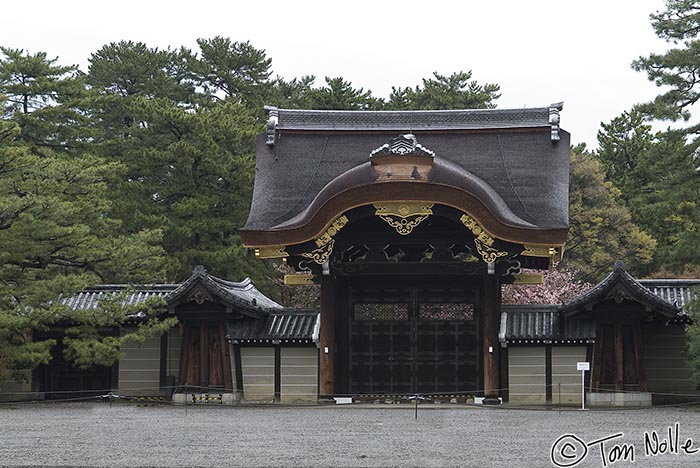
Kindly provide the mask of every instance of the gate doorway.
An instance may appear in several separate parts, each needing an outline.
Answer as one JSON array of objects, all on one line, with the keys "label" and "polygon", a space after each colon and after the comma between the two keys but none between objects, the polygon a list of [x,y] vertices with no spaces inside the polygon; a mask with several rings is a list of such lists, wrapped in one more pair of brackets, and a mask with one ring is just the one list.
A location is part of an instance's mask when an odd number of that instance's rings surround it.
[{"label": "gate doorway", "polygon": [[390,394],[474,392],[480,387],[480,343],[478,338],[477,289],[453,288],[443,285],[436,287],[414,284],[409,286],[350,288],[351,297],[349,351],[349,389],[351,394]]},{"label": "gate doorway", "polygon": [[232,392],[232,377],[229,348],[226,338],[226,326],[225,322],[215,323],[203,323],[185,323],[184,328],[183,345],[181,353],[180,371],[181,381],[179,389],[189,391],[209,391]]}]

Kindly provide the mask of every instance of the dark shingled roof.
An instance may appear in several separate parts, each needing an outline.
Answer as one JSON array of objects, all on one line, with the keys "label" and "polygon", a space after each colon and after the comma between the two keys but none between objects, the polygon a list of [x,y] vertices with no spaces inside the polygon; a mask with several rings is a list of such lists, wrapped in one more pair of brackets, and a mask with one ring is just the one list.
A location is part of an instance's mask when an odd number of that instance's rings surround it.
[{"label": "dark shingled roof", "polygon": [[159,284],[134,286],[128,285],[98,285],[84,290],[72,296],[59,298],[59,302],[72,310],[88,310],[97,308],[100,300],[127,292],[122,303],[126,305],[140,304],[153,297],[163,298],[169,305],[181,299],[196,283],[200,283],[212,293],[236,306],[257,310],[272,309],[278,309],[283,307],[260,292],[253,284],[251,280],[247,278],[240,282],[230,282],[208,274],[203,267],[197,266],[190,277],[178,284]]},{"label": "dark shingled roof", "polygon": [[573,319],[565,320],[560,316],[559,305],[504,305],[502,309],[500,334],[498,338],[502,341],[509,341],[540,342],[544,341],[563,342],[577,342],[595,339],[595,321],[583,319]]},{"label": "dark shingled roof", "polygon": [[282,342],[296,341],[309,342],[318,340],[319,314],[314,310],[307,310],[285,309],[280,311],[272,311],[264,320],[246,319],[229,322],[228,327],[228,338],[233,341],[246,342],[254,341],[254,342],[278,340]]},{"label": "dark shingled roof", "polygon": [[184,301],[197,284],[201,285],[214,295],[233,306],[249,310],[258,311],[264,309],[274,309],[281,308],[281,306],[260,292],[253,284],[251,280],[247,278],[240,282],[232,282],[221,279],[209,274],[203,266],[199,265],[194,268],[192,275],[184,281],[165,298],[169,305]]},{"label": "dark shingled roof", "polygon": [[[283,308],[256,289],[249,278],[239,282],[231,282],[209,275],[203,267],[197,266],[192,275],[180,284],[147,285],[134,287],[126,285],[99,285],[80,292],[73,296],[60,298],[59,302],[72,310],[89,310],[97,308],[100,300],[127,292],[122,302],[126,305],[140,304],[153,297],[163,298],[169,305],[191,300],[190,295],[200,284],[211,294],[223,300],[238,311],[249,312],[242,318],[229,320],[228,333],[230,339],[251,342],[278,340],[285,342],[318,342],[319,314],[313,310]],[[144,317],[138,315],[131,318],[138,321]]]},{"label": "dark shingled roof", "polygon": [[[255,187],[249,218],[242,232],[279,231],[290,227],[314,201],[325,187],[342,175],[369,162],[370,153],[401,133],[413,133],[421,145],[435,153],[435,168],[452,167],[452,171],[436,170],[430,183],[463,189],[451,174],[456,173],[466,174],[496,194],[489,208],[512,213],[512,220],[536,230],[559,230],[568,228],[569,138],[568,132],[559,129],[561,141],[552,141],[547,108],[529,109],[461,111],[403,111],[397,112],[301,111],[280,109],[274,145],[268,147],[264,133],[257,138]],[[356,171],[359,179],[351,182],[358,187],[374,183],[366,174]],[[344,183],[342,190],[353,188]]]},{"label": "dark shingled roof", "polygon": [[120,294],[125,294],[123,301],[124,305],[131,305],[140,304],[153,297],[165,298],[178,286],[174,284],[156,284],[152,285],[132,286],[120,284],[113,284],[109,285],[98,285],[84,290],[74,295],[67,297],[60,297],[59,303],[66,306],[71,310],[92,310],[97,308],[100,301],[106,298],[113,298]]},{"label": "dark shingled roof", "polygon": [[700,288],[700,279],[643,279],[637,281],[642,285],[647,288],[653,293],[682,310],[687,306],[692,299],[693,295],[693,289]]},{"label": "dark shingled roof", "polygon": [[671,318],[677,317],[681,311],[678,307],[658,296],[644,286],[627,272],[624,263],[620,261],[616,261],[612,272],[599,283],[575,299],[561,306],[562,314],[571,315],[590,307],[595,304],[609,299],[618,292],[622,292],[626,295],[631,295],[632,299],[665,316]]},{"label": "dark shingled roof", "polygon": [[607,299],[615,295],[615,291],[622,289],[625,293],[625,297],[636,301],[659,313],[668,319],[687,320],[688,316],[682,309],[690,302],[694,288],[700,287],[700,279],[654,279],[636,280],[626,270],[623,262],[616,262],[613,271],[602,281],[575,299],[563,305],[506,305],[502,306],[501,324],[499,338],[503,342],[540,343],[544,341],[577,342],[595,339],[595,319],[588,317],[579,317],[576,313]]}]

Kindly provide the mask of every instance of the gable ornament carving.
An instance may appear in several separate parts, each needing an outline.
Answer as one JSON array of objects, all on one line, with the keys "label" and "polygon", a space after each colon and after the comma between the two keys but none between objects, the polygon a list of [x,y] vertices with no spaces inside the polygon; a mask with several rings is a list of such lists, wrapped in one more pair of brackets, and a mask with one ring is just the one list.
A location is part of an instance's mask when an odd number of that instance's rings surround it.
[{"label": "gable ornament carving", "polygon": [[435,153],[418,143],[415,135],[411,134],[403,134],[391,139],[389,143],[385,144],[374,150],[370,153],[370,158],[376,156],[398,155],[405,156],[410,155],[434,157]]},{"label": "gable ornament carving", "polygon": [[395,229],[397,233],[404,236],[412,233],[413,229],[432,214],[433,203],[417,202],[386,202],[388,203],[374,204],[375,210],[375,214]]}]

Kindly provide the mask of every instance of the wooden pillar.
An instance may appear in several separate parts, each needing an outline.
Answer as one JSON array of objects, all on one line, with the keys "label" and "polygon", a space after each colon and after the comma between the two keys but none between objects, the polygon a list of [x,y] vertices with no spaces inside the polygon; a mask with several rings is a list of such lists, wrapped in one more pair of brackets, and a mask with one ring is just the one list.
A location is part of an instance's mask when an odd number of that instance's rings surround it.
[{"label": "wooden pillar", "polygon": [[322,276],[321,281],[320,327],[319,390],[319,398],[330,397],[335,394],[335,370],[334,366],[336,349],[335,331],[334,296],[335,291],[334,284],[334,280],[328,276]]},{"label": "wooden pillar", "polygon": [[209,351],[208,328],[207,324],[202,324],[200,328],[200,391],[208,391],[209,383]]},{"label": "wooden pillar", "polygon": [[182,391],[190,382],[187,381],[190,364],[190,352],[191,329],[187,325],[181,324],[180,327],[182,339],[181,341],[180,364],[178,379],[178,391]]},{"label": "wooden pillar", "polygon": [[614,339],[615,361],[616,366],[615,371],[615,391],[623,391],[624,387],[624,354],[622,325],[618,324],[614,324]]},{"label": "wooden pillar", "polygon": [[500,322],[500,287],[499,278],[495,275],[486,275],[484,280],[483,301],[483,317],[482,321],[483,339],[484,400],[483,404],[499,404],[499,344],[498,337]]}]

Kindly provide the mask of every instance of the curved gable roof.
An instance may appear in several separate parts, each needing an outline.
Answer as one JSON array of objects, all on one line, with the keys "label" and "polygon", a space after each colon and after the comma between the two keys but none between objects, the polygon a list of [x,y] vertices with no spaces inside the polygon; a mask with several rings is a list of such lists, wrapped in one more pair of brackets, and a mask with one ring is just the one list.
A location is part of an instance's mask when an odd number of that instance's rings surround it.
[{"label": "curved gable roof", "polygon": [[[375,112],[278,110],[278,120],[271,140],[263,134],[257,139],[255,187],[248,221],[240,234],[246,246],[288,245],[307,241],[322,232],[325,223],[318,221],[301,235],[290,232],[310,224],[313,217],[324,212],[324,202],[346,198],[334,208],[325,210],[326,223],[351,208],[376,201],[422,200],[455,206],[487,223],[487,217],[507,231],[512,226],[524,229],[530,243],[563,243],[568,225],[569,135],[557,128],[557,140],[553,141],[554,126],[549,119],[551,108],[508,110],[424,111]],[[370,154],[401,133],[414,133],[421,145],[436,156],[429,180],[393,182],[379,181],[369,166]],[[462,202],[466,207],[460,206],[453,200],[472,194],[472,199]],[[480,216],[473,212],[480,209],[488,214]]]},{"label": "curved gable roof", "polygon": [[166,296],[166,301],[170,307],[195,299],[198,286],[207,291],[211,296],[219,298],[225,305],[233,307],[249,315],[257,317],[264,316],[264,309],[277,309],[282,307],[257,290],[251,280],[247,278],[240,282],[232,282],[210,275],[202,265],[197,265],[194,269],[192,275]]},{"label": "curved gable roof", "polygon": [[575,299],[561,306],[561,312],[566,316],[574,315],[584,310],[589,310],[597,304],[610,299],[618,301],[629,300],[639,303],[649,310],[654,311],[669,318],[676,318],[680,312],[679,308],[655,294],[628,273],[623,261],[616,261],[613,270],[606,278],[589,290]]}]

